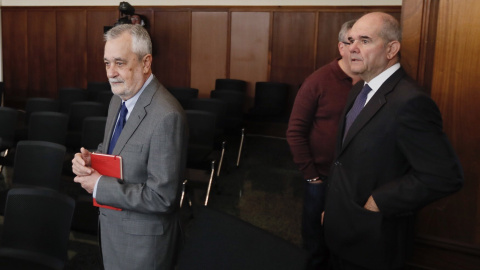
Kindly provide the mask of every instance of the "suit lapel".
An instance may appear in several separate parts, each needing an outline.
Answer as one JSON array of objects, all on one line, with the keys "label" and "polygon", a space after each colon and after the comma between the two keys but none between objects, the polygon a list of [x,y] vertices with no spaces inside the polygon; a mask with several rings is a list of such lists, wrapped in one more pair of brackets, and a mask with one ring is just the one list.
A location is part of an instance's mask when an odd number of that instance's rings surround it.
[{"label": "suit lapel", "polygon": [[123,129],[113,150],[112,155],[118,155],[122,150],[129,139],[133,134],[143,120],[147,114],[146,107],[150,104],[155,93],[159,85],[159,83],[155,77],[145,89],[137,101]]},{"label": "suit lapel", "polygon": [[[392,91],[393,91],[395,86],[401,78],[405,76],[405,73],[402,68],[400,68],[385,81],[366,105],[360,113],[350,128],[342,144],[343,132],[343,128],[345,123],[345,115],[343,115],[342,122],[342,133],[339,137],[341,145],[341,150],[339,154],[341,154],[355,136],[374,116],[384,105],[387,102],[386,95]],[[350,108],[361,89],[359,89],[352,100],[349,101],[350,103],[348,108]]]}]

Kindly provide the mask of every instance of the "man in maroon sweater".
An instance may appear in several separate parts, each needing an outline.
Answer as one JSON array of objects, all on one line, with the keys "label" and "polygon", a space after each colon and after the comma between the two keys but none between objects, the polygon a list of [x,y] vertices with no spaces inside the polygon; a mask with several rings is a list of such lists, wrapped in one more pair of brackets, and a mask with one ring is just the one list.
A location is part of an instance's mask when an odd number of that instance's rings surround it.
[{"label": "man in maroon sweater", "polygon": [[324,210],[324,198],[326,186],[323,182],[327,177],[333,158],[336,137],[340,115],[344,109],[349,90],[361,79],[352,73],[348,62],[349,54],[347,34],[356,21],[352,20],[343,24],[339,34],[338,48],[342,58],[335,60],[317,70],[304,81],[297,94],[290,118],[287,133],[287,139],[295,162],[301,171],[305,180],[305,189],[302,222],[302,235],[304,248],[311,254],[311,269],[326,269],[329,255],[324,242],[323,229],[321,222],[321,215]]}]

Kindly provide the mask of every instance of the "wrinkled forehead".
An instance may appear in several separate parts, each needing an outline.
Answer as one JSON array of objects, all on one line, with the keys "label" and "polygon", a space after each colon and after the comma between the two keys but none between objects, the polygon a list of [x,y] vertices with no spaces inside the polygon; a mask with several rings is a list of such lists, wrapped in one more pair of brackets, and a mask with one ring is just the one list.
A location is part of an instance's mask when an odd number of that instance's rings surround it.
[{"label": "wrinkled forehead", "polygon": [[132,53],[132,46],[131,39],[129,35],[121,35],[121,36],[114,39],[108,40],[105,44],[104,54],[105,56],[114,57],[126,56]]}]

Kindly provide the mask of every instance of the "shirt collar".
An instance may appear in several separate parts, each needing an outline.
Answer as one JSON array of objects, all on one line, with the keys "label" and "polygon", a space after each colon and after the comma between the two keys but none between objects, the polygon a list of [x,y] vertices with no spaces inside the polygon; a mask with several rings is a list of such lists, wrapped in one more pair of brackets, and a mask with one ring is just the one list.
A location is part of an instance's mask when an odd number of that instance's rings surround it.
[{"label": "shirt collar", "polygon": [[401,67],[400,63],[396,63],[378,75],[369,82],[365,82],[365,84],[368,84],[372,90],[368,93],[367,98],[367,103],[370,99],[383,84],[387,79]]}]

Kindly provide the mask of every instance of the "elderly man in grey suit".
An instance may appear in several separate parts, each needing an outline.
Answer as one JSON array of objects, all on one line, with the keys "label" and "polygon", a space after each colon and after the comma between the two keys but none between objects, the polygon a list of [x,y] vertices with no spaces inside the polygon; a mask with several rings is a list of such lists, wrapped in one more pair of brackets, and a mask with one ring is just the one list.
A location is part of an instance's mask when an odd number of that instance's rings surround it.
[{"label": "elderly man in grey suit", "polygon": [[151,71],[152,57],[152,45],[147,31],[142,26],[126,24],[114,27],[105,34],[105,46],[104,59],[107,73],[114,95],[110,103],[103,142],[98,146],[98,152],[121,156],[123,160],[123,180],[101,175],[91,167],[91,153],[83,148],[77,153],[72,161],[73,172],[77,175],[74,180],[93,196],[99,204],[123,209],[119,211],[100,207],[100,239],[105,270],[114,269],[173,269],[176,245],[180,231],[177,213],[181,181],[184,172],[186,156],[187,132],[185,115],[179,104],[171,94],[160,84]]}]

